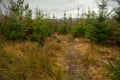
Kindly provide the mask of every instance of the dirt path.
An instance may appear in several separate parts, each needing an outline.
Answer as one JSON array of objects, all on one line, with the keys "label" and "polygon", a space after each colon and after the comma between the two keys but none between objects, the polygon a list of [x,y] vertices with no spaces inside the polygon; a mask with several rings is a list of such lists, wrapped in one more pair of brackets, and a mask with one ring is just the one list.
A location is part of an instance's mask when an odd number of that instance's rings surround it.
[{"label": "dirt path", "polygon": [[[118,53],[118,50],[115,48],[104,46],[98,45],[90,42],[88,39],[80,38],[73,39],[72,37],[68,35],[64,36],[60,35],[55,35],[56,38],[55,39],[58,44],[61,45],[62,48],[61,53],[58,58],[58,63],[63,71],[63,74],[65,78],[61,79],[62,80],[109,80],[109,78],[105,75],[108,75],[108,71],[104,68],[104,64],[105,65],[110,61],[112,61],[113,56],[117,56],[116,53]],[[66,77],[67,75],[67,79]]]},{"label": "dirt path", "polygon": [[84,62],[82,58],[82,56],[79,51],[74,48],[74,44],[75,45],[77,44],[74,42],[70,43],[68,43],[70,44],[66,46],[65,52],[65,56],[64,57],[66,61],[67,59],[67,62],[66,62],[68,66],[68,71],[65,73],[68,74],[69,78],[69,80],[91,80],[88,73],[87,72],[87,68],[85,66]]},{"label": "dirt path", "polygon": [[87,71],[87,67],[86,69],[83,59],[83,57],[80,52],[76,49],[75,50],[75,45],[77,45],[77,44],[73,39],[71,42],[69,38],[66,38],[66,40],[60,40],[65,42],[63,42],[64,48],[63,54],[61,54],[62,62],[61,62],[63,66],[67,67],[68,68],[64,71],[64,75],[67,75],[67,79],[63,79],[66,80],[91,80],[91,79]]}]

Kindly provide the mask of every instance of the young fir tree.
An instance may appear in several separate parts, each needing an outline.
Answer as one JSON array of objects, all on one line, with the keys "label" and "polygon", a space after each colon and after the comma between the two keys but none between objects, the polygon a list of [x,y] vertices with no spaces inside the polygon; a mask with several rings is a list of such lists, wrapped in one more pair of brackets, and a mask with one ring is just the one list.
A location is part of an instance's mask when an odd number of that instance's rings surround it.
[{"label": "young fir tree", "polygon": [[117,23],[116,30],[114,32],[114,36],[116,36],[116,44],[120,45],[120,0],[114,0],[118,3],[118,7],[115,8],[115,15],[113,17],[114,19]]},{"label": "young fir tree", "polygon": [[24,12],[29,8],[29,5],[27,4],[25,4],[24,0],[10,0],[10,6],[9,4],[10,7],[9,8],[10,14],[6,16],[8,17],[5,25],[7,27],[3,27],[2,30],[2,34],[8,39],[13,40],[24,39],[25,35],[25,32],[23,24],[22,26],[23,22],[22,24],[23,16]]},{"label": "young fir tree", "polygon": [[115,57],[113,62],[108,64],[107,67],[107,71],[108,69],[111,79],[112,80],[120,80],[120,59],[117,59]]},{"label": "young fir tree", "polygon": [[29,8],[29,4],[25,4],[24,0],[10,0],[10,10],[11,14],[15,14],[15,15],[20,17],[23,16],[24,12]]},{"label": "young fir tree", "polygon": [[[86,27],[86,20],[83,15],[81,18],[80,17],[79,8],[77,8],[77,13],[78,11],[77,18],[76,23],[75,21],[73,26],[72,24],[72,28],[71,33],[73,37],[85,37]],[[82,14],[84,15],[86,14]]]},{"label": "young fir tree", "polygon": [[39,42],[43,47],[44,41],[44,39],[52,35],[52,25],[51,27],[52,23],[46,16],[45,18],[41,10],[37,9],[36,10],[36,14],[34,22],[34,26],[32,28],[32,34],[30,35],[30,39],[31,41],[35,41]]},{"label": "young fir tree", "polygon": [[112,26],[109,26],[107,22],[108,20],[108,16],[109,16],[111,12],[108,13],[108,7],[107,9],[108,4],[108,0],[102,0],[99,4],[98,2],[98,7],[99,11],[98,12],[98,16],[94,24],[93,23],[94,28],[90,29],[93,31],[90,31],[90,39],[91,39],[97,42],[98,43],[104,44],[108,42],[109,42],[109,41],[111,37],[112,32],[111,27]]},{"label": "young fir tree", "polygon": [[67,22],[66,11],[64,11],[64,16],[62,22],[60,22],[60,26],[58,27],[57,32],[61,34],[66,34],[67,32],[67,27],[68,29],[67,24]]},{"label": "young fir tree", "polygon": [[[114,57],[114,61],[107,66],[108,72],[109,70],[110,75],[112,75],[112,76],[111,80],[120,80],[120,55],[118,58]],[[119,44],[120,42],[120,0],[114,0],[118,3],[118,7],[115,9],[115,13],[114,18],[118,23],[115,33],[117,33],[113,35],[116,36],[117,40],[117,44]]]},{"label": "young fir tree", "polygon": [[104,22],[107,18],[108,11],[107,7],[108,3],[107,5],[108,0],[103,0],[99,3],[98,4],[99,11],[98,14],[99,14],[98,18],[99,22]]}]

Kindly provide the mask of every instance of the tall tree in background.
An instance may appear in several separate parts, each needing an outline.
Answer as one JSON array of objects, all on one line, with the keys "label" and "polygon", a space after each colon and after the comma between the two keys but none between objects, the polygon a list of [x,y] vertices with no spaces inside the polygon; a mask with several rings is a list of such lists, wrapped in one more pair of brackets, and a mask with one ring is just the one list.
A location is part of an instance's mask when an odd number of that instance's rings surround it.
[{"label": "tall tree in background", "polygon": [[108,23],[109,25],[108,21],[109,15],[110,15],[112,11],[110,12],[108,12],[108,7],[107,9],[108,5],[108,0],[100,0],[102,1],[97,3],[98,5],[98,9],[99,9],[98,13],[98,17],[97,17],[95,22],[93,24],[94,27],[90,29],[92,30],[88,31],[91,33],[89,33],[90,37],[88,37],[92,40],[96,41],[97,43],[101,43],[102,44],[106,43],[110,40],[112,32],[110,24],[109,26]]},{"label": "tall tree in background", "polygon": [[18,16],[23,16],[23,13],[29,8],[29,4],[25,4],[24,0],[10,0],[10,13],[13,14],[17,15]]},{"label": "tall tree in background", "polygon": [[[111,64],[110,62],[108,66],[107,67],[108,71],[109,71],[111,77],[111,73],[112,75],[111,79],[112,78],[111,80],[120,80],[120,58],[116,58],[116,57],[112,59],[114,60]],[[117,23],[116,22],[117,26],[116,24],[116,30],[114,30],[114,35],[116,39],[116,44],[119,45],[120,45],[120,0],[112,0],[118,3],[118,7],[115,8],[115,13],[113,17],[114,19]],[[119,55],[119,57],[120,57],[120,56]]]},{"label": "tall tree in background", "polygon": [[66,34],[67,32],[67,27],[68,29],[67,24],[67,19],[66,14],[67,16],[66,11],[64,11],[64,16],[60,25],[60,28],[59,26],[57,30],[58,32],[58,33],[62,34]]},{"label": "tall tree in background", "polygon": [[67,31],[67,27],[68,29],[67,24],[67,19],[66,15],[67,17],[66,11],[64,11],[63,24],[64,32],[66,35]]},{"label": "tall tree in background", "polygon": [[99,8],[98,15],[98,19],[100,22],[104,22],[110,14],[112,12],[108,13],[108,7],[107,9],[108,3],[109,0],[102,0],[100,3],[96,3],[98,4],[98,10]]},{"label": "tall tree in background", "polygon": [[114,9],[115,13],[113,17],[114,19],[117,23],[116,22],[117,26],[116,24],[116,30],[114,30],[114,34],[116,38],[116,44],[119,44],[120,46],[120,0],[113,0],[113,1],[117,2],[118,5],[119,6]]},{"label": "tall tree in background", "polygon": [[7,15],[6,23],[4,25],[1,29],[2,32],[1,33],[8,39],[14,40],[23,39],[25,36],[25,26],[23,26],[23,15],[24,15],[26,10],[28,10],[29,6],[28,4],[25,4],[24,0],[8,0],[10,1],[9,4],[9,10],[8,8],[9,12],[9,15]]},{"label": "tall tree in background", "polygon": [[115,8],[115,14],[114,18],[120,25],[120,0],[114,0],[118,3],[118,7]]},{"label": "tall tree in background", "polygon": [[36,14],[35,12],[36,16],[35,14],[34,26],[32,28],[33,30],[31,35],[30,36],[31,41],[36,41],[40,43],[42,47],[44,43],[44,39],[50,36],[51,36],[52,32],[52,30],[51,25],[53,24],[50,25],[51,22],[49,20],[48,21],[46,17],[45,19],[45,17],[40,9],[36,9]]}]

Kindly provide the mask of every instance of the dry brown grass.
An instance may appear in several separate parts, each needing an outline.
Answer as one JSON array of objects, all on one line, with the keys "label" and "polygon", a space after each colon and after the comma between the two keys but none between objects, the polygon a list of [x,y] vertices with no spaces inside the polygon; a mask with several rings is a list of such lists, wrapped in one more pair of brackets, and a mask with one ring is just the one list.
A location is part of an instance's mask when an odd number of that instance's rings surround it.
[{"label": "dry brown grass", "polygon": [[81,38],[77,38],[76,40],[75,38],[75,43],[76,41],[77,45],[75,45],[75,48],[80,51],[83,56],[83,60],[86,65],[86,66],[88,69],[88,71],[92,78],[92,80],[109,80],[109,78],[107,76],[108,73],[105,68],[106,63],[107,65],[111,60],[112,62],[113,56],[117,56],[118,50],[116,47],[110,47],[94,44],[96,43],[93,43],[86,39]]},{"label": "dry brown grass", "polygon": [[[5,41],[0,47],[0,79],[3,78],[7,79],[11,78],[15,80],[68,80],[65,71],[68,70],[67,60],[66,59],[64,55],[67,54],[64,52],[69,52],[68,48],[65,47],[67,47],[71,50],[79,50],[76,52],[80,52],[80,55],[82,55],[82,60],[85,65],[85,68],[87,68],[87,71],[93,80],[109,80],[109,79],[106,75],[109,73],[105,70],[104,66],[111,61],[112,61],[114,56],[117,56],[118,50],[118,48],[116,47],[109,47],[95,44],[88,40],[83,38],[78,38],[74,39],[69,35],[63,36],[65,35],[59,35],[55,34],[54,37],[46,39],[44,47],[41,47],[38,43],[29,41],[19,42],[11,42]],[[79,59],[74,59],[78,61],[75,62],[80,62]],[[68,46],[73,46],[71,47]]]},{"label": "dry brown grass", "polygon": [[3,47],[1,51],[3,51],[4,52],[0,53],[0,58],[2,58],[0,62],[0,71],[3,71],[1,72],[0,73],[0,78],[8,79],[21,80],[56,80],[56,77],[59,76],[58,72],[60,67],[57,64],[57,54],[59,54],[61,50],[61,49],[60,45],[56,44],[54,41],[48,42],[46,43],[44,47],[40,47],[39,43],[27,41],[23,42],[8,42],[6,41],[3,45]]},{"label": "dry brown grass", "polygon": [[[108,73],[108,72],[105,68],[105,67],[108,63],[113,61],[113,57],[116,56],[117,58],[118,54],[117,54],[119,51],[118,52],[119,48],[114,46],[109,46],[109,47],[104,45],[103,47],[103,45],[99,45],[94,43],[87,39],[83,38],[79,38],[73,39],[70,35],[62,36],[64,35],[60,35],[58,36],[57,34],[57,39],[61,40],[62,42],[62,47],[64,52],[65,50],[67,45],[68,48],[69,44],[73,43],[72,44],[74,45],[72,45],[76,50],[80,51],[80,55],[84,56],[83,57],[83,63],[85,64],[88,71],[88,72],[92,78],[92,80],[109,80]],[[68,68],[66,64],[66,61],[68,60],[65,60],[63,55],[65,54],[63,53],[60,57],[61,64],[65,70]],[[70,39],[72,40],[69,40]]]}]

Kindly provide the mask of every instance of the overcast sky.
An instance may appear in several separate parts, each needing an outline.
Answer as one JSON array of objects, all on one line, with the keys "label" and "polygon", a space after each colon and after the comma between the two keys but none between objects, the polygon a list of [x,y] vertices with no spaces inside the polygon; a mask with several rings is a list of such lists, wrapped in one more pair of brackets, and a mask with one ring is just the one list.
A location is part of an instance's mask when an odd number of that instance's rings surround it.
[{"label": "overcast sky", "polygon": [[[34,13],[35,8],[38,8],[44,11],[44,13],[49,13],[50,15],[54,14],[58,17],[62,17],[64,13],[65,10],[67,14],[67,16],[71,16],[69,15],[72,14],[72,17],[76,17],[77,15],[76,16],[77,12],[77,8],[79,7],[80,8],[80,12],[84,12],[88,10],[89,7],[92,11],[93,10],[97,11],[97,7],[96,2],[99,0],[27,0],[27,1],[30,5],[30,7],[33,11]],[[114,4],[114,3],[113,2],[108,5],[111,6]]]}]

